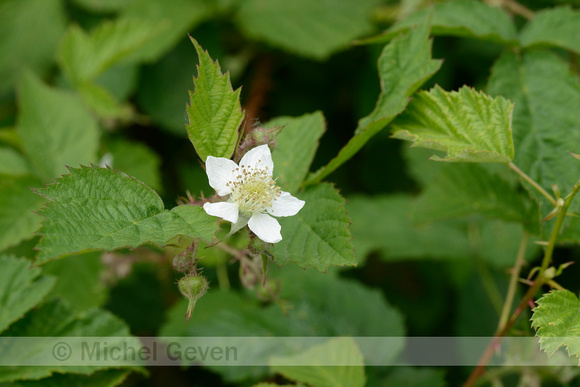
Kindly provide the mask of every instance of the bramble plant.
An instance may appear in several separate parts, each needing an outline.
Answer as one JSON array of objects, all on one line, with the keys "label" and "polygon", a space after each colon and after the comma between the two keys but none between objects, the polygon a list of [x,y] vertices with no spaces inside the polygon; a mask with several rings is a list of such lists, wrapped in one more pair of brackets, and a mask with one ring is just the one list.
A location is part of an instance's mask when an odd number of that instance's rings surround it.
[{"label": "bramble plant", "polygon": [[[138,346],[137,336],[215,338],[216,343],[263,337],[295,337],[297,342],[281,345],[258,341],[242,352],[247,366],[223,367],[213,364],[171,371],[171,382],[266,386],[285,385],[327,386],[424,385],[510,383],[515,374],[520,385],[579,383],[579,368],[487,367],[500,343],[508,336],[534,337],[545,358],[561,352],[580,358],[580,323],[576,260],[580,238],[580,163],[579,2],[497,0],[399,1],[171,0],[100,1],[96,0],[5,0],[1,5],[0,122],[0,383],[113,386],[147,377],[148,370],[139,364],[4,366],[52,349],[43,337],[111,337],[111,346],[125,339]],[[491,336],[476,367],[390,367],[406,348],[405,336]],[[40,338],[34,349],[21,349],[5,340],[18,337]],[[389,348],[349,338],[389,337]],[[516,359],[534,357],[524,347],[509,354]],[[301,339],[329,337],[310,346]],[[193,359],[180,359],[182,365],[197,365]]]}]

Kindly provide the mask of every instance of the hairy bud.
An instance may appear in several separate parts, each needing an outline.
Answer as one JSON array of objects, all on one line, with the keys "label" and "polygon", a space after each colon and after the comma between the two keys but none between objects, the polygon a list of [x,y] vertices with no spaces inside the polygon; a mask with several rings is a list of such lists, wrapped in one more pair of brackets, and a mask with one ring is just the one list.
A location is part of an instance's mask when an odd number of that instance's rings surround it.
[{"label": "hairy bud", "polygon": [[187,298],[189,302],[186,314],[186,319],[189,320],[192,314],[196,303],[198,299],[202,297],[207,291],[209,287],[209,284],[206,278],[197,274],[192,274],[182,277],[178,282],[178,287],[183,296]]}]

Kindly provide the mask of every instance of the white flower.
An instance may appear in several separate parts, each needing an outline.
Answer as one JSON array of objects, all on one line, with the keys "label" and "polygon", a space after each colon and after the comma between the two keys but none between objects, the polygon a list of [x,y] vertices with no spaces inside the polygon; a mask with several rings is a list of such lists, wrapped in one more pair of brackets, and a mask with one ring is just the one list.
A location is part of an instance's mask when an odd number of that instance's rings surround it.
[{"label": "white flower", "polygon": [[276,243],[282,240],[281,227],[277,220],[270,216],[285,217],[297,214],[303,206],[305,202],[294,197],[287,192],[281,191],[272,177],[273,165],[270,151],[267,145],[262,145],[252,149],[243,156],[239,166],[231,160],[225,158],[209,156],[206,161],[206,169],[210,186],[215,189],[219,196],[231,195],[227,202],[205,203],[203,208],[209,215],[216,216],[233,223],[230,234],[247,225],[262,241],[270,243]]}]

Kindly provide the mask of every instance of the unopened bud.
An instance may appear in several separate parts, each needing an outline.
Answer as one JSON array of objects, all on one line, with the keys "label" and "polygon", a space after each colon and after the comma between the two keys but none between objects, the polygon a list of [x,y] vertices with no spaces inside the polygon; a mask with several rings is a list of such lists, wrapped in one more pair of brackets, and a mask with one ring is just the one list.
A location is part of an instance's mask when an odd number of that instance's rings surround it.
[{"label": "unopened bud", "polygon": [[258,297],[263,301],[271,301],[275,299],[278,295],[281,287],[279,281],[273,280],[267,280],[264,285],[258,288],[256,293]]},{"label": "unopened bud", "polygon": [[204,277],[196,274],[194,275],[187,275],[181,278],[178,282],[178,287],[183,296],[187,298],[189,302],[186,314],[186,319],[189,320],[192,314],[196,303],[198,299],[202,297],[207,291],[209,287],[208,280]]},{"label": "unopened bud", "polygon": [[242,156],[250,150],[260,145],[266,144],[272,149],[276,149],[276,138],[278,134],[282,129],[282,127],[265,128],[259,125],[254,127],[247,133],[239,147],[237,157],[241,159]]}]

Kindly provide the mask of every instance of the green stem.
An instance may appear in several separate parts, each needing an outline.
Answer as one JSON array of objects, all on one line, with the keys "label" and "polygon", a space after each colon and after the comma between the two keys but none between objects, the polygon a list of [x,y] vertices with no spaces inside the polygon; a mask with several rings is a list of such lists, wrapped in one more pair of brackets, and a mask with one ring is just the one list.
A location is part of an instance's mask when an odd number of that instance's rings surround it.
[{"label": "green stem", "polygon": [[539,275],[544,279],[544,272],[548,267],[551,262],[552,257],[553,253],[560,230],[564,221],[566,217],[567,212],[575,196],[580,189],[580,180],[574,186],[571,193],[567,196],[565,201],[556,219],[556,222],[549,240],[542,263]]},{"label": "green stem", "polygon": [[516,257],[516,261],[511,273],[510,280],[506,297],[501,314],[497,330],[500,331],[504,328],[507,323],[512,306],[516,291],[518,280],[520,276],[521,269],[525,261],[525,253],[528,241],[528,233],[524,231]]},{"label": "green stem", "polygon": [[496,331],[493,339],[482,356],[477,366],[473,371],[463,386],[468,387],[472,386],[483,373],[487,364],[497,347],[508,332],[518,319],[523,311],[527,309],[528,304],[535,296],[544,284],[551,279],[545,277],[545,272],[551,261],[554,248],[568,209],[573,199],[580,189],[580,181],[574,185],[571,193],[567,196],[564,204],[559,212],[547,246],[539,273],[534,282],[516,308],[504,326]]},{"label": "green stem", "polygon": [[217,277],[220,290],[225,291],[229,291],[230,287],[230,283],[227,271],[226,263],[224,262],[219,262],[216,268],[217,273]]},{"label": "green stem", "polygon": [[511,169],[517,173],[525,180],[550,201],[554,208],[557,204],[556,200],[535,181],[530,177],[522,171],[514,164],[510,162],[508,165]]}]

